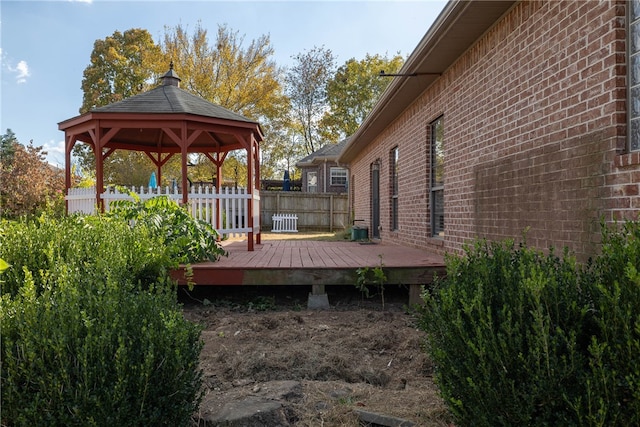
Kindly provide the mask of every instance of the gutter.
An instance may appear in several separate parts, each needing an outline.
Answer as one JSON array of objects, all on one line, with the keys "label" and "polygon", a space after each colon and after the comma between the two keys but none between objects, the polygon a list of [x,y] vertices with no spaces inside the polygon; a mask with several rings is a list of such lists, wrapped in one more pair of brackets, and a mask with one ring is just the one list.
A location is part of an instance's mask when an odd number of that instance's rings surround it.
[{"label": "gutter", "polygon": [[[517,0],[476,0],[472,1],[460,0],[450,0],[445,6],[397,74],[418,74],[413,76],[403,76],[393,77],[393,81],[388,86],[356,132],[352,135],[347,145],[338,158],[339,163],[349,163],[372,141],[425,91],[439,79],[439,75],[443,73],[510,9]],[[422,73],[437,74],[427,76]]]}]

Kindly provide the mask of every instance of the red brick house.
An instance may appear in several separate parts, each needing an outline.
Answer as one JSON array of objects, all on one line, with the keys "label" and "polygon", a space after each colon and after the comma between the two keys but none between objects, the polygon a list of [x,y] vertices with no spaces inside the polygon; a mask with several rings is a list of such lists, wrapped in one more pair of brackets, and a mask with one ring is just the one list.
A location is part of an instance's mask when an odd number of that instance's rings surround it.
[{"label": "red brick house", "polygon": [[579,1],[450,1],[415,49],[358,131],[353,135],[338,160],[349,164],[350,194],[354,216],[365,220],[371,237],[441,252],[458,250],[478,236],[494,240],[520,236],[527,229],[527,242],[540,248],[569,246],[582,260],[597,250],[600,234],[599,219],[637,218],[640,208],[640,0]]},{"label": "red brick house", "polygon": [[296,163],[296,167],[301,170],[302,182],[301,190],[304,192],[334,193],[341,194],[346,193],[348,185],[348,169],[342,164],[338,162],[338,157],[349,139],[345,139],[337,143],[329,143],[305,157]]}]

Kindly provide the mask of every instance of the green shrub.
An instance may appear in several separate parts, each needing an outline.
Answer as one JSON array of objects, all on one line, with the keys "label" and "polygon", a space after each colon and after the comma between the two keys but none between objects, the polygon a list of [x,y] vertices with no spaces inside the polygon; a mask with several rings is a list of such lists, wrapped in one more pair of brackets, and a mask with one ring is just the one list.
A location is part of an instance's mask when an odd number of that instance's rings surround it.
[{"label": "green shrub", "polygon": [[513,242],[493,243],[480,241],[466,251],[464,257],[447,256],[447,278],[439,281],[432,295],[424,293],[426,304],[420,314],[421,327],[428,332],[428,348],[436,366],[436,378],[442,394],[459,425],[492,426],[536,425],[563,426],[577,425],[577,418],[570,405],[580,391],[580,374],[586,366],[585,356],[589,333],[583,327],[590,315],[588,302],[580,290],[574,260],[565,253],[561,259],[552,252],[546,255],[522,245],[516,246]]},{"label": "green shrub", "polygon": [[583,275],[583,288],[589,289],[593,302],[596,331],[589,346],[590,368],[584,380],[584,395],[576,402],[575,407],[583,424],[591,426],[623,426],[640,425],[640,276],[638,272],[640,268],[640,222],[627,222],[622,226],[608,229],[603,227],[603,236],[602,255],[596,258]]},{"label": "green shrub", "polygon": [[203,261],[214,261],[226,253],[218,244],[219,233],[209,224],[194,218],[182,207],[165,196],[159,196],[147,200],[143,202],[138,199],[134,201],[119,201],[111,203],[110,210],[106,215],[112,218],[123,219],[130,222],[134,228],[141,226],[148,228],[155,235],[162,239],[164,244],[169,250],[173,259],[181,263],[191,263]]},{"label": "green shrub", "polygon": [[561,259],[552,250],[546,255],[521,245],[517,247],[511,242],[499,243],[476,242],[473,248],[467,248],[463,257],[447,256],[447,278],[438,282],[433,292],[424,294],[426,305],[419,311],[421,327],[428,333],[428,348],[437,368],[436,375],[441,392],[459,425],[496,426],[519,425],[542,426],[619,426],[640,425],[640,222],[628,222],[621,227],[603,227],[602,253],[585,266],[578,267],[566,251]]},{"label": "green shrub", "polygon": [[197,408],[200,396],[201,374],[197,367],[200,350],[199,328],[184,319],[175,302],[175,291],[165,285],[141,292],[131,285],[109,282],[100,284],[87,280],[76,284],[72,273],[66,278],[64,272],[58,276],[56,286],[38,294],[30,273],[15,299],[5,294],[0,302],[0,321],[2,325],[1,353],[3,362],[2,375],[2,424],[17,426],[37,425],[96,426],[188,425],[190,417]]},{"label": "green shrub", "polygon": [[73,217],[58,219],[43,218],[0,223],[0,257],[10,265],[2,274],[2,296],[0,302],[0,322],[3,334],[0,343],[2,425],[187,425],[199,402],[201,379],[198,363],[201,346],[199,328],[184,319],[177,301],[175,284],[167,279],[169,269],[176,265],[160,238],[143,226],[131,228],[127,222],[103,217]]},{"label": "green shrub", "polygon": [[142,227],[130,228],[127,222],[120,220],[111,220],[104,217],[84,216],[75,216],[56,218],[43,216],[36,218],[26,218],[16,221],[0,221],[0,257],[16,267],[5,271],[2,293],[15,294],[25,281],[25,269],[33,273],[33,279],[38,290],[52,286],[62,267],[69,270],[64,274],[76,276],[74,281],[79,282],[95,283],[90,278],[110,280],[116,283],[127,281],[139,282],[143,287],[148,286],[167,274],[168,269],[178,265],[176,261],[171,259],[168,251],[159,237],[151,235],[148,229]]}]

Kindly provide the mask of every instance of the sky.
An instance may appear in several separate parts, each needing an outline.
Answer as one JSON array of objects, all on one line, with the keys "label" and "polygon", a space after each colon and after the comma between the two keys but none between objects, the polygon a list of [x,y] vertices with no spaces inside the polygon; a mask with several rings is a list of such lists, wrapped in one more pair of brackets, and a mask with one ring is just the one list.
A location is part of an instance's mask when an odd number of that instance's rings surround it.
[{"label": "sky", "polygon": [[[49,162],[60,167],[64,166],[64,133],[58,130],[58,123],[78,115],[83,95],[81,88],[83,72],[88,65],[95,41],[132,28],[146,29],[158,44],[166,29],[180,25],[191,34],[199,23],[208,31],[209,41],[213,42],[219,25],[225,24],[244,38],[243,48],[262,35],[269,35],[275,62],[282,67],[293,66],[292,56],[321,46],[332,51],[338,67],[351,58],[362,60],[367,54],[394,55],[398,53],[406,57],[413,51],[443,8],[446,2],[433,0],[283,1],[226,1],[204,0],[198,1],[158,0],[150,1],[70,0],[62,1],[0,0],[0,135],[11,129],[20,143],[44,147]],[[180,66],[176,63],[175,70],[180,75]]]}]

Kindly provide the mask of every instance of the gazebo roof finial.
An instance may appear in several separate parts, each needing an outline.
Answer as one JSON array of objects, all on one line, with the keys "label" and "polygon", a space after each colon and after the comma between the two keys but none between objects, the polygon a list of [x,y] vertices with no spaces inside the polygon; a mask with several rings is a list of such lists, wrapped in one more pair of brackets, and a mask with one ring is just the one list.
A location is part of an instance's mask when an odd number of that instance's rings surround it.
[{"label": "gazebo roof finial", "polygon": [[175,72],[174,69],[174,64],[172,59],[169,66],[170,67],[169,71],[166,73],[161,77],[162,81],[162,85],[165,86],[171,85],[179,87],[179,83],[181,80]]}]

